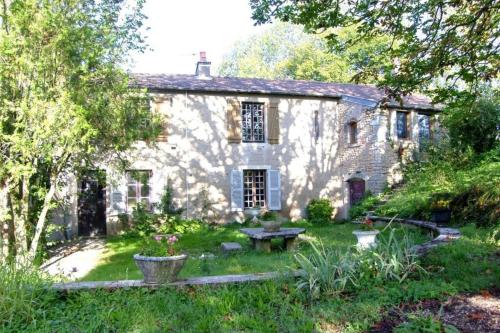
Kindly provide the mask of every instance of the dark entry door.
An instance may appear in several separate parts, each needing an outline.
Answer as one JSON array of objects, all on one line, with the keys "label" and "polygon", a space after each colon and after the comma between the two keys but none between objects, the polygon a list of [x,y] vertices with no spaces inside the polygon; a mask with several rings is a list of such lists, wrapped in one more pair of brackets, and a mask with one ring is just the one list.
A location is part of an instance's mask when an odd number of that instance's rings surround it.
[{"label": "dark entry door", "polygon": [[78,209],[78,234],[81,236],[91,236],[106,235],[106,212],[105,189],[105,173],[102,171],[89,171],[80,177],[79,186]]},{"label": "dark entry door", "polygon": [[349,181],[350,199],[350,201],[351,205],[355,204],[360,201],[363,197],[365,193],[365,181],[361,179],[354,179]]}]

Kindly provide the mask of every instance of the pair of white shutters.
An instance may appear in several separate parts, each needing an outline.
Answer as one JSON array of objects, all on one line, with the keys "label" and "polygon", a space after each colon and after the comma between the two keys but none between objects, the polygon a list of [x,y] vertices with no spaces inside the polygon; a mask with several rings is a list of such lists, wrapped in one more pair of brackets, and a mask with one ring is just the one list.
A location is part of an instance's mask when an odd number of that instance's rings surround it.
[{"label": "pair of white shutters", "polygon": [[[267,177],[267,205],[269,210],[281,210],[281,188],[280,175],[279,170],[271,170],[266,171]],[[231,175],[231,211],[243,211],[244,207],[243,190],[243,170],[232,170]]]}]

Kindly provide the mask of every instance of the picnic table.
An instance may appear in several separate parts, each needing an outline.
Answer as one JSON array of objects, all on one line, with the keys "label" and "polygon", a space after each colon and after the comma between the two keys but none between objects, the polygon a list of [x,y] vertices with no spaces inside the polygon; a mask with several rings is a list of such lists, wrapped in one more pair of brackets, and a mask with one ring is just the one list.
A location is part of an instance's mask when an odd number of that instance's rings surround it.
[{"label": "picnic table", "polygon": [[239,231],[248,236],[252,243],[253,248],[257,250],[267,252],[271,252],[271,240],[274,238],[283,238],[285,248],[289,251],[294,249],[296,245],[296,239],[298,235],[305,232],[305,228],[281,228],[277,231],[271,232],[264,231],[264,228],[243,228]]}]

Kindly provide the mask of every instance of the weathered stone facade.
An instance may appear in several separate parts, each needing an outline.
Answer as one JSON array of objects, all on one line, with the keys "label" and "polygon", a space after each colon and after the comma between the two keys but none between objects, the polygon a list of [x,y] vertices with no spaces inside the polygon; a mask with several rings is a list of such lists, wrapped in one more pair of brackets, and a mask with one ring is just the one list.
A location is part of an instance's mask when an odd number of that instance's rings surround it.
[{"label": "weathered stone facade", "polygon": [[[321,197],[330,199],[336,210],[336,218],[346,218],[349,206],[349,181],[353,179],[365,180],[365,189],[377,193],[400,180],[401,147],[407,152],[418,144],[417,110],[408,109],[411,129],[409,139],[398,140],[395,130],[395,108],[383,108],[340,98],[306,97],[280,95],[250,94],[227,94],[207,92],[184,92],[166,91],[154,93],[154,103],[152,109],[162,114],[166,120],[166,140],[150,143],[138,142],[130,152],[131,170],[147,170],[151,172],[150,185],[150,202],[158,202],[169,179],[173,187],[175,204],[185,209],[186,218],[207,216],[207,212],[202,212],[201,207],[209,201],[213,209],[208,214],[213,221],[221,223],[242,219],[243,213],[231,206],[232,192],[231,174],[233,170],[258,169],[279,171],[279,186],[280,214],[293,220],[304,217],[306,204],[312,199]],[[265,113],[271,100],[277,101],[279,113],[279,143],[229,143],[227,133],[227,108],[229,99],[245,102],[263,102]],[[115,233],[119,228],[117,215],[131,211],[127,206],[127,181],[124,173],[106,164],[106,209],[107,233]],[[72,204],[65,209],[65,218],[71,222],[73,233],[77,233],[77,206],[73,198]],[[357,133],[356,144],[349,143],[349,125],[356,121]],[[74,181],[70,193],[76,196],[77,187]]]}]

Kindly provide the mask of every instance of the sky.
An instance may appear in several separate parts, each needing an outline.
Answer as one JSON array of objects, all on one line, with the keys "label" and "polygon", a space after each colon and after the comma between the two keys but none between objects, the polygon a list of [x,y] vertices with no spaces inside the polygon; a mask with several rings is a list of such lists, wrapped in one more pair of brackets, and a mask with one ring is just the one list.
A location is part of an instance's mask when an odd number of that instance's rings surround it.
[{"label": "sky", "polygon": [[133,57],[134,62],[130,69],[134,72],[151,73],[194,74],[196,63],[199,57],[199,52],[204,50],[207,54],[207,59],[212,62],[213,71],[218,67],[224,54],[228,53],[236,41],[244,39],[267,28],[266,26],[254,26],[248,0],[147,0],[144,10],[145,15],[149,18],[144,23],[150,29],[145,32],[150,49],[143,54],[138,54]]}]

